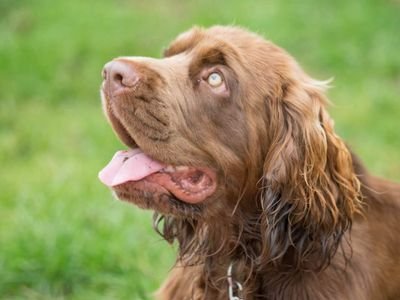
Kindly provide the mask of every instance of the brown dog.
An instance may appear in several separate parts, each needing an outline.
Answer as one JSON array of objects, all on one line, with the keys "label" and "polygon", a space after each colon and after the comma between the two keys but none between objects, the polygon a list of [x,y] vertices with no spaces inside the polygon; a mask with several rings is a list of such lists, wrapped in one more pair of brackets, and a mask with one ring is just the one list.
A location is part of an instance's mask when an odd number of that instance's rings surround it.
[{"label": "brown dog", "polygon": [[400,186],[369,175],[358,160],[334,132],[333,123],[325,108],[328,101],[324,95],[325,83],[314,80],[304,73],[294,59],[283,50],[257,35],[239,28],[218,26],[206,29],[195,28],[179,36],[165,52],[165,58],[119,57],[104,67],[102,93],[104,111],[115,132],[131,150],[118,152],[100,175],[100,179],[114,190],[118,198],[155,211],[155,228],[169,242],[178,241],[179,253],[176,265],[158,294],[159,299],[213,299],[309,299],[356,300],[400,299]]}]

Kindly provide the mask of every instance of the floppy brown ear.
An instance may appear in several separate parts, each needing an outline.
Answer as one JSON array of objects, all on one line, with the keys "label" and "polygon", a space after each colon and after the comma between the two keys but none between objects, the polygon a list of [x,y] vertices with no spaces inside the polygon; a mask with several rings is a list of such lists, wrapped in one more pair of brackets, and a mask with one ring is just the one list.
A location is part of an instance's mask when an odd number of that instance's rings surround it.
[{"label": "floppy brown ear", "polygon": [[304,79],[284,83],[278,96],[267,99],[267,136],[269,145],[264,164],[261,203],[263,211],[261,228],[263,233],[263,256],[279,264],[283,259],[298,268],[320,269],[327,265],[335,253],[345,231],[351,227],[353,216],[360,208],[360,184],[353,170],[351,154],[342,140],[334,133],[332,121],[325,108],[327,101],[324,95],[324,85],[311,79],[304,75]]}]

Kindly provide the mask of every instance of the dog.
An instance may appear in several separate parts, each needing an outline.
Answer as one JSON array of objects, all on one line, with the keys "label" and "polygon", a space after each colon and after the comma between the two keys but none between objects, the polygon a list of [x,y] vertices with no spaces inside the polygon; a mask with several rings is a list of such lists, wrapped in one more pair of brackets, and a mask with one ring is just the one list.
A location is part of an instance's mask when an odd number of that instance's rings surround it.
[{"label": "dog", "polygon": [[335,132],[333,122],[326,109],[329,102],[324,93],[329,83],[312,79],[287,52],[258,35],[238,27],[216,26],[207,29],[194,28],[180,35],[165,51],[162,59],[142,57],[119,57],[106,64],[103,70],[102,103],[106,117],[119,138],[130,149],[117,152],[111,161],[99,174],[101,181],[112,189],[119,199],[130,202],[141,208],[154,210],[154,226],[168,243],[178,243],[178,254],[175,266],[157,294],[158,299],[209,299],[213,300],[232,299],[320,299],[329,300],[400,299],[400,185],[370,175],[357,157]]}]

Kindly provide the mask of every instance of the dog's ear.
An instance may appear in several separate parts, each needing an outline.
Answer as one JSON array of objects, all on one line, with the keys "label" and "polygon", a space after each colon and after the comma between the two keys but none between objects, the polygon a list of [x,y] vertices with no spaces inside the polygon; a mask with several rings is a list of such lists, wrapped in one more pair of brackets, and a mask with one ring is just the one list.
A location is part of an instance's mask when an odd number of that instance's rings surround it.
[{"label": "dog's ear", "polygon": [[279,264],[283,261],[299,268],[320,269],[327,265],[337,249],[344,232],[351,227],[353,215],[360,210],[360,184],[354,173],[351,154],[342,140],[335,134],[332,121],[324,107],[328,102],[324,95],[325,83],[317,82],[302,74],[300,79],[283,82],[278,96],[267,99],[267,136],[269,143],[263,169],[261,201],[262,209],[261,227],[263,248],[262,255]]}]

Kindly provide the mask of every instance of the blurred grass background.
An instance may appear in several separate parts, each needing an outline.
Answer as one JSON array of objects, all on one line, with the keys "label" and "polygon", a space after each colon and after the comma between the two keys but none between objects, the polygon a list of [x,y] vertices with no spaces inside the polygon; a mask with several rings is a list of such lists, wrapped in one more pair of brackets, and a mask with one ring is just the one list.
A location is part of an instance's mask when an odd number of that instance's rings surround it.
[{"label": "blurred grass background", "polygon": [[400,180],[400,2],[375,0],[353,1],[260,1],[177,1],[79,0],[59,1],[41,0],[31,1],[0,0],[0,299],[148,299],[166,275],[173,262],[174,250],[159,238],[151,229],[151,214],[113,200],[109,191],[98,182],[97,173],[116,150],[122,148],[102,115],[99,96],[100,74],[103,64],[115,56],[128,55],[158,56],[172,38],[193,25],[234,24],[245,26],[264,35],[292,53],[312,76],[322,80],[335,76],[334,87],[328,94],[334,105],[330,110],[336,121],[336,128],[361,157],[372,172],[396,180]]}]

